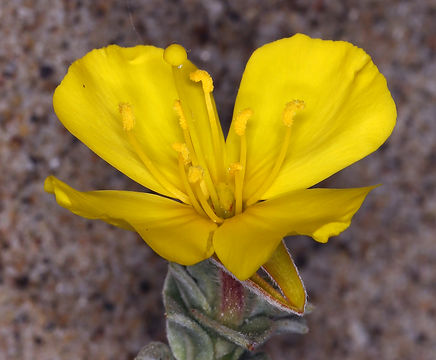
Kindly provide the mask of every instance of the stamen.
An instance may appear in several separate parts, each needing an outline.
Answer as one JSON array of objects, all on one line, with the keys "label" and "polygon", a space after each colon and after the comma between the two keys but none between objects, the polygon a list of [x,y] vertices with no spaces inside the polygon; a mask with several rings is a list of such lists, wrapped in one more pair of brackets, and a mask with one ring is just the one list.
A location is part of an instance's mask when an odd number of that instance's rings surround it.
[{"label": "stamen", "polygon": [[[193,166],[199,166],[201,160],[201,164],[206,164],[200,151],[198,158],[193,143],[193,139],[191,136],[195,137],[196,135],[195,129],[191,129],[188,127],[188,123],[180,100],[176,100],[174,104],[174,109],[179,118],[179,123],[183,131],[185,141],[191,156]],[[207,186],[208,192],[206,192],[210,194],[212,202],[217,209],[219,202],[218,197],[209,172],[206,168],[204,176],[206,184],[203,186]]]},{"label": "stamen", "polygon": [[190,79],[195,82],[200,82],[202,83],[203,91],[206,93],[211,93],[214,89],[213,81],[211,77],[207,71],[203,70],[196,70],[190,74]]},{"label": "stamen", "polygon": [[176,113],[179,118],[179,124],[183,131],[188,130],[188,126],[186,118],[183,112],[183,111],[180,100],[175,100],[173,107]]},{"label": "stamen", "polygon": [[235,120],[234,127],[235,132],[240,138],[241,143],[240,154],[240,163],[241,170],[235,173],[235,215],[240,214],[242,210],[243,185],[245,176],[246,161],[247,149],[246,138],[245,134],[247,122],[254,112],[249,108],[243,110],[238,113]]},{"label": "stamen", "polygon": [[130,144],[142,162],[150,173],[159,184],[176,198],[180,199],[182,201],[187,204],[190,204],[189,200],[187,196],[168,181],[164,176],[154,165],[142,149],[136,137],[132,131],[135,125],[135,118],[133,110],[132,105],[125,103],[119,103],[119,110],[121,117],[123,128],[126,132],[127,138]]},{"label": "stamen", "polygon": [[302,110],[304,109],[305,105],[304,101],[300,100],[294,100],[290,102],[288,102],[285,106],[285,108],[283,114],[283,122],[287,127],[291,127],[293,123],[295,115],[296,115],[297,111]]},{"label": "stamen", "polygon": [[201,207],[191,187],[186,174],[185,165],[190,164],[189,156],[189,152],[185,144],[179,143],[175,143],[177,144],[173,144],[173,148],[179,153],[178,160],[179,158],[179,172],[181,176],[182,182],[188,195],[192,205],[199,215],[207,216]]},{"label": "stamen", "polygon": [[120,103],[119,106],[119,111],[122,119],[123,127],[124,131],[129,131],[133,129],[135,125],[135,119],[131,105],[127,103]]},{"label": "stamen", "polygon": [[188,179],[190,183],[194,184],[196,191],[197,196],[205,213],[208,215],[211,220],[217,223],[222,223],[224,220],[216,215],[212,208],[210,206],[201,188],[200,184],[203,179],[203,168],[195,166],[191,166],[188,171]]},{"label": "stamen", "polygon": [[198,166],[194,166],[189,168],[188,173],[188,180],[192,183],[199,183],[199,187],[205,199],[208,200],[209,198],[209,193],[206,186],[204,179],[204,173],[202,168]]},{"label": "stamen", "polygon": [[203,179],[203,171],[201,167],[195,166],[190,166],[188,172],[188,179],[190,183],[196,183]]},{"label": "stamen", "polygon": [[252,116],[253,112],[250,108],[248,108],[239,112],[236,117],[234,125],[234,129],[235,133],[239,136],[243,136],[245,133],[247,123],[248,119]]},{"label": "stamen", "polygon": [[168,64],[172,66],[172,72],[175,84],[180,100],[176,100],[175,110],[179,118],[180,125],[183,131],[185,142],[190,152],[192,164],[196,166],[201,165],[204,169],[204,180],[211,198],[213,204],[216,209],[219,209],[219,200],[205,159],[202,153],[199,138],[192,120],[191,113],[188,105],[189,103],[186,92],[184,90],[186,87],[186,77],[187,69],[192,67],[187,58],[186,50],[180,45],[174,44],[167,47],[164,52],[163,57]]},{"label": "stamen", "polygon": [[263,195],[271,186],[276,178],[280,170],[287,153],[289,146],[291,133],[291,129],[294,121],[295,116],[297,112],[304,109],[305,105],[304,101],[300,100],[294,100],[287,103],[283,112],[282,118],[283,122],[286,127],[286,131],[284,140],[278,157],[272,170],[262,185],[251,198],[247,199],[247,206],[251,205],[258,201]]},{"label": "stamen", "polygon": [[190,74],[190,79],[195,82],[201,82],[205,100],[206,107],[211,128],[212,140],[213,146],[216,154],[215,159],[216,173],[218,177],[216,181],[223,178],[224,174],[224,161],[222,145],[221,138],[222,137],[219,131],[219,123],[216,117],[211,95],[214,88],[213,81],[211,77],[206,71],[202,70],[196,70]]},{"label": "stamen", "polygon": [[242,170],[242,165],[238,162],[234,162],[236,163],[231,163],[229,166],[229,173],[232,175],[236,175],[237,172]]},{"label": "stamen", "polygon": [[208,189],[204,180],[204,179],[200,181],[200,188],[202,192],[206,199],[209,199],[210,197],[210,195]]},{"label": "stamen", "polygon": [[172,146],[174,150],[178,152],[182,157],[184,164],[187,165],[191,163],[190,154],[190,153],[186,144],[184,143],[174,143]]}]

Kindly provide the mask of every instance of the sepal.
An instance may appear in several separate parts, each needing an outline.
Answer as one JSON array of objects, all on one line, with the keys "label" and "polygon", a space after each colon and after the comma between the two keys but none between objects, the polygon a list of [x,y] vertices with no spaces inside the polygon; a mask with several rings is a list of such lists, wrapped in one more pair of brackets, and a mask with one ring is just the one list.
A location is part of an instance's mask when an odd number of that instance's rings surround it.
[{"label": "sepal", "polygon": [[296,314],[300,316],[304,314],[307,302],[307,294],[304,285],[290,254],[287,249],[283,240],[277,248],[271,257],[262,267],[271,282],[269,282],[257,274],[254,274],[250,279],[245,281],[245,286],[262,296],[270,303],[284,311]]}]

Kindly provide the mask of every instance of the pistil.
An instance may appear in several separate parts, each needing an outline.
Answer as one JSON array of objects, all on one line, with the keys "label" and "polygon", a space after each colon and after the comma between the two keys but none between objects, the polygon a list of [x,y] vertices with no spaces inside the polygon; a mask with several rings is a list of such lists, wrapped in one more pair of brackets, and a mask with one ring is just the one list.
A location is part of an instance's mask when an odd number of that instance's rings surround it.
[{"label": "pistil", "polygon": [[[185,76],[186,76],[184,67],[187,63],[187,57],[186,50],[181,46],[177,44],[173,44],[165,49],[163,57],[166,62],[172,66],[172,70],[175,86],[179,96],[179,99],[175,101],[174,108],[179,119],[179,123],[182,129],[185,141],[191,154],[192,164],[195,166],[202,166],[204,177],[203,186],[205,185],[210,196],[210,199],[216,212],[220,212],[220,205],[217,193],[212,177],[216,180],[218,179],[217,173],[217,169],[209,169],[203,154],[198,135],[193,121],[184,89]],[[211,177],[211,171],[215,172]],[[216,159],[214,160],[216,165]]]}]

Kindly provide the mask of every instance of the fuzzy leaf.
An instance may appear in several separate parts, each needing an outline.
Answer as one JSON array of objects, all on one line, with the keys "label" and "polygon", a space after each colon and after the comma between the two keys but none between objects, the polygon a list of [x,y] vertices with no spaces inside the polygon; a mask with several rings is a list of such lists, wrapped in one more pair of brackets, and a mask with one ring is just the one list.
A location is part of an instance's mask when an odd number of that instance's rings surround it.
[{"label": "fuzzy leaf", "polygon": [[142,348],[134,360],[174,360],[174,357],[172,356],[170,348],[166,344],[158,342],[151,342],[151,343]]},{"label": "fuzzy leaf", "polygon": [[185,267],[179,265],[174,263],[170,263],[169,267],[169,271],[174,278],[174,281],[185,304],[186,308],[196,308],[201,310],[207,313],[211,313],[211,307],[203,293],[194,280],[186,271]]},{"label": "fuzzy leaf", "polygon": [[309,330],[304,320],[300,319],[295,319],[283,318],[285,319],[280,319],[275,321],[274,323],[274,327],[275,333],[279,334],[286,333],[293,333],[306,334]]},{"label": "fuzzy leaf", "polygon": [[[214,360],[214,350],[212,341],[208,334],[202,328],[199,324],[180,312],[178,313],[173,311],[167,315],[167,337],[172,351],[177,360]],[[174,305],[173,310],[177,307]]]}]

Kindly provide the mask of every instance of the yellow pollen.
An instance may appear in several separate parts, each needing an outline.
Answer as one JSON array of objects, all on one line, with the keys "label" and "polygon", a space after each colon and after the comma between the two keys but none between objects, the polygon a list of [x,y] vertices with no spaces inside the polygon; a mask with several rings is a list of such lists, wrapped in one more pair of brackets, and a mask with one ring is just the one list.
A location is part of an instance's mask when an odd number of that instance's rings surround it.
[{"label": "yellow pollen", "polygon": [[240,137],[240,152],[239,165],[240,169],[236,172],[234,172],[235,176],[235,214],[237,215],[241,213],[243,209],[243,204],[242,200],[243,194],[243,189],[245,174],[246,161],[247,151],[247,146],[245,132],[247,123],[253,114],[253,109],[247,108],[237,113],[234,123],[234,130],[236,134]]},{"label": "yellow pollen", "polygon": [[[183,158],[182,152],[184,151],[180,151],[178,156],[179,160],[178,159],[179,167],[179,171],[181,178],[182,182],[187,193],[192,206],[197,212],[198,213],[203,216],[207,216],[206,214],[200,205],[187,178],[185,166],[186,164]],[[177,145],[180,145],[181,150],[183,150],[183,145],[185,144],[178,144],[174,144],[173,147],[175,148],[179,148],[179,146]]]},{"label": "yellow pollen", "polygon": [[[187,56],[185,49],[181,45],[174,44],[166,48],[163,54],[163,58],[168,64],[172,66],[172,73],[179,100],[174,103],[174,109],[178,117],[179,123],[182,130],[185,144],[188,148],[191,162],[193,166],[197,166],[201,165],[204,172],[203,176],[205,185],[201,184],[194,184],[193,189],[197,193],[201,187],[206,188],[215,209],[219,209],[219,200],[212,180],[211,173],[201,148],[198,134],[195,125],[189,104],[191,99],[186,91],[190,85],[186,81],[189,70],[185,71],[185,67],[192,68]],[[213,100],[210,93],[207,94],[206,105],[209,118],[214,115],[213,111]],[[190,164],[185,164],[181,154],[179,154],[179,165],[182,170],[186,171],[185,166]],[[212,218],[211,209],[207,215]],[[202,200],[204,203],[204,195]],[[189,181],[186,180],[189,186]]]},{"label": "yellow pollen", "polygon": [[190,74],[190,79],[195,82],[202,82],[203,91],[206,93],[211,93],[214,89],[213,81],[211,77],[207,71],[203,70],[197,70],[191,73]]},{"label": "yellow pollen", "polygon": [[240,162],[235,162],[230,164],[228,169],[230,174],[233,175],[234,175],[238,172],[242,170],[243,168]]},{"label": "yellow pollen", "polygon": [[247,122],[252,115],[253,115],[253,111],[249,108],[248,108],[239,112],[236,117],[234,124],[234,129],[235,133],[239,136],[243,136],[245,133]]},{"label": "yellow pollen", "polygon": [[186,144],[184,143],[174,143],[172,146],[174,150],[178,152],[182,157],[184,164],[186,165],[190,163],[191,163],[190,154],[189,150]]},{"label": "yellow pollen", "polygon": [[208,190],[207,187],[207,186],[204,180],[201,180],[200,183],[200,188],[202,192],[206,199],[209,199],[210,195]]},{"label": "yellow pollen", "polygon": [[135,125],[135,118],[132,107],[130,104],[126,103],[120,103],[119,106],[119,110],[121,117],[124,131],[129,131],[133,129]]},{"label": "yellow pollen", "polygon": [[297,111],[305,109],[305,105],[304,101],[300,100],[292,100],[285,105],[285,108],[283,112],[283,122],[287,127],[291,127],[293,123],[294,118],[297,112]]},{"label": "yellow pollen", "polygon": [[196,191],[197,196],[204,211],[211,220],[217,223],[221,223],[224,221],[221,217],[217,216],[208,202],[209,194],[204,193],[207,189],[205,184],[203,180],[203,169],[198,166],[191,166],[188,170],[188,181],[193,184]]},{"label": "yellow pollen", "polygon": [[188,197],[165,178],[165,177],[153,163],[146,153],[142,148],[140,143],[136,137],[134,131],[132,131],[135,125],[135,118],[131,104],[125,103],[119,103],[118,107],[121,117],[123,128],[126,132],[126,136],[127,140],[138,157],[142,162],[153,178],[167,191],[175,197],[187,204],[191,203],[190,202]]},{"label": "yellow pollen", "polygon": [[292,100],[286,104],[283,112],[282,119],[285,126],[287,127],[282,145],[279,153],[274,165],[269,173],[267,177],[259,189],[246,201],[246,205],[249,206],[255,203],[262,198],[265,193],[271,186],[277,177],[279,173],[286,156],[289,147],[292,130],[292,125],[297,111],[304,109],[305,105],[304,101],[300,100]]},{"label": "yellow pollen", "polygon": [[196,183],[202,180],[203,178],[203,170],[201,167],[197,166],[190,166],[188,170],[188,179],[190,183]]},{"label": "yellow pollen", "polygon": [[176,67],[180,67],[187,59],[187,55],[186,51],[181,45],[177,44],[173,44],[169,46],[164,50],[163,59],[170,65]]},{"label": "yellow pollen", "polygon": [[175,100],[174,105],[173,107],[176,113],[179,118],[179,123],[182,130],[187,130],[188,128],[188,126],[186,118],[184,115],[180,100]]},{"label": "yellow pollen", "polygon": [[[179,118],[179,123],[182,128],[186,146],[189,152],[189,161],[188,163],[184,161],[184,165],[187,165],[192,162],[193,166],[197,166],[200,162],[204,164],[205,162],[202,156],[201,152],[197,155],[194,147],[193,140],[198,139],[194,128],[189,129],[188,123],[183,110],[180,100],[176,100],[173,107],[175,111]],[[204,172],[205,185],[201,184],[201,188],[207,187],[207,191],[202,191],[209,199],[209,193],[212,200],[216,207],[219,205],[218,198],[209,172],[207,168]],[[191,134],[195,136],[192,138]]]},{"label": "yellow pollen", "polygon": [[212,92],[214,88],[211,76],[204,70],[197,70],[190,73],[190,79],[195,82],[201,82],[204,95],[205,103],[209,120],[212,138],[212,142],[216,157],[215,155],[211,173],[215,181],[217,181],[225,176],[223,148],[223,139],[220,127],[219,120],[217,119],[215,106],[213,102]]}]

